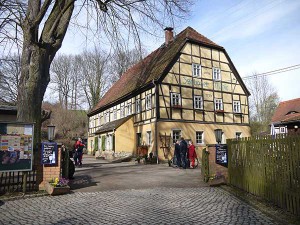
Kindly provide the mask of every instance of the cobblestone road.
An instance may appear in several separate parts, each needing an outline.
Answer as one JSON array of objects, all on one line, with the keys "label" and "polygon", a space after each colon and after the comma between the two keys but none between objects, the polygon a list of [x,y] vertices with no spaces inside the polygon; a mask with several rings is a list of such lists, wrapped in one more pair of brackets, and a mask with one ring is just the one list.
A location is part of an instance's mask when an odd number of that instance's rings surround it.
[{"label": "cobblestone road", "polygon": [[248,224],[277,224],[273,220],[267,217],[257,210],[236,198],[220,188],[200,187],[198,188],[173,188],[135,189],[97,192],[78,192],[71,194],[60,196],[48,196],[9,201],[6,202],[0,206],[0,224],[6,225],[9,224]]}]

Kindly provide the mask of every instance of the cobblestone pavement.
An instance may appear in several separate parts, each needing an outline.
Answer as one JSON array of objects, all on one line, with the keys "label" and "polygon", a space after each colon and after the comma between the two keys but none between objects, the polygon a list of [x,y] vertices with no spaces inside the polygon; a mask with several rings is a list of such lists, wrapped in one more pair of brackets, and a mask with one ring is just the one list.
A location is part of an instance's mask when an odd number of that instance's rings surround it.
[{"label": "cobblestone pavement", "polygon": [[193,188],[166,188],[140,189],[134,189],[94,192],[78,192],[71,194],[60,196],[48,196],[8,201],[1,205],[0,203],[0,224],[6,225],[9,224],[248,224],[277,224],[273,220],[220,188],[201,187]]}]

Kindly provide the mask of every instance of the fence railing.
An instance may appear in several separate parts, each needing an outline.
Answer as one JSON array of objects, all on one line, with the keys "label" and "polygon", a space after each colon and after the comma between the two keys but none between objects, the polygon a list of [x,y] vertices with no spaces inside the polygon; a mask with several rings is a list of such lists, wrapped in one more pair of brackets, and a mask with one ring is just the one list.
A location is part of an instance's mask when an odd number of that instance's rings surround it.
[{"label": "fence railing", "polygon": [[278,136],[275,138],[269,136],[259,137],[245,138],[238,140],[227,140],[229,155],[228,174],[229,172],[229,183],[248,192],[266,199],[272,202],[276,205],[289,211],[298,216],[300,216],[300,135],[295,136]]},{"label": "fence railing", "polygon": [[[26,191],[37,191],[36,178],[36,170],[31,170],[33,171],[25,172],[0,172],[0,194],[18,192],[22,192],[25,187]],[[28,173],[25,175],[24,177],[24,173]],[[24,179],[26,179],[26,182],[24,182]],[[26,187],[23,186],[26,185]]]}]

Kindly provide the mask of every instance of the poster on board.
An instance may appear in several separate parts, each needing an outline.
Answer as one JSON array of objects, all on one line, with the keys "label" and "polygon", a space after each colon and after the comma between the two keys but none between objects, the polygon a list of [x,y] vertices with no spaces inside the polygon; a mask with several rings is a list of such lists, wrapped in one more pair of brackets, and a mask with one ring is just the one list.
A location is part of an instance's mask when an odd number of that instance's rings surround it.
[{"label": "poster on board", "polygon": [[32,169],[33,142],[34,124],[23,123],[13,122],[6,122],[4,123],[0,123],[0,172],[21,171],[31,171]]},{"label": "poster on board", "polygon": [[48,165],[55,165],[57,162],[57,143],[53,142],[42,142],[41,164]]},{"label": "poster on board", "polygon": [[216,164],[217,164],[227,167],[228,165],[228,152],[227,145],[225,144],[217,144],[216,147]]}]

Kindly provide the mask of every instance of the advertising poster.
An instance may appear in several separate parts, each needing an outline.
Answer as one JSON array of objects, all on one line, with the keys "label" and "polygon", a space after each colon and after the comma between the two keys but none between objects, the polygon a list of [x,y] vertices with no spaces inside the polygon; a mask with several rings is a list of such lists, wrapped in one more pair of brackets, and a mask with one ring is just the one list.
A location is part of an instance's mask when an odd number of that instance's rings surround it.
[{"label": "advertising poster", "polygon": [[42,145],[42,152],[41,163],[45,165],[55,165],[57,162],[57,143],[53,142],[43,142]]},{"label": "advertising poster", "polygon": [[217,144],[216,147],[216,164],[223,165],[221,166],[227,167],[228,165],[228,152],[227,145],[225,144]]},{"label": "advertising poster", "polygon": [[32,161],[33,141],[34,124],[17,123],[0,123],[0,172],[15,171],[32,171]]}]

